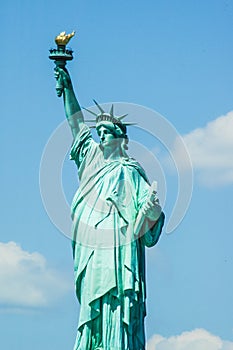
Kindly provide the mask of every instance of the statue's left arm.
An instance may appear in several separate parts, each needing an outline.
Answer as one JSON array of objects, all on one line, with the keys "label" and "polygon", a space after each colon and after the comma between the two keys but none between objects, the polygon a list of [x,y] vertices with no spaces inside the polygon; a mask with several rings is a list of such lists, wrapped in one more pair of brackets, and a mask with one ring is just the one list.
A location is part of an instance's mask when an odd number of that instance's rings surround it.
[{"label": "statue's left arm", "polygon": [[140,239],[144,246],[150,247],[156,244],[159,238],[162,231],[162,228],[164,224],[165,216],[159,203],[159,200],[157,196],[157,192],[152,192],[152,186],[150,187],[146,181],[141,178],[140,184],[140,188],[141,195],[139,199],[139,206],[138,213],[135,224],[134,231],[135,235],[140,238]]},{"label": "statue's left arm", "polygon": [[151,221],[148,219],[145,220],[142,228],[143,232],[140,238],[142,244],[147,247],[153,247],[158,241],[162,232],[162,230],[164,223],[165,219],[165,215],[162,211],[157,221]]}]

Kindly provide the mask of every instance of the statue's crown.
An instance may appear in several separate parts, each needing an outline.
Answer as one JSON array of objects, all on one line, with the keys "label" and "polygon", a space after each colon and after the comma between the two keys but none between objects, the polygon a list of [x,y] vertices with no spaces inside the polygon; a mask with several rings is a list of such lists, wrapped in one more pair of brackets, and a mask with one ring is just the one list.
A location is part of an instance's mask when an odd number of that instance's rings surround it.
[{"label": "statue's crown", "polygon": [[110,114],[111,113],[103,112],[105,113],[101,113],[97,115],[96,119],[96,123],[99,123],[103,121],[108,121],[114,124],[120,124],[124,125],[123,124],[119,118],[120,117],[116,117]]},{"label": "statue's crown", "polygon": [[[104,109],[95,101],[97,100],[93,100],[95,104],[98,108],[100,112],[101,113],[96,113],[88,109],[83,107],[85,110],[94,115],[95,115],[96,119],[94,120],[85,120],[88,122],[96,122],[96,124],[98,124],[102,122],[110,122],[117,125],[121,128],[124,133],[126,133],[126,126],[133,125],[135,125],[135,123],[126,122],[122,122],[122,119],[126,117],[129,114],[125,114],[121,116],[115,116],[114,113],[114,105],[112,105],[109,113],[104,111]],[[97,126],[91,126],[92,128]]]}]

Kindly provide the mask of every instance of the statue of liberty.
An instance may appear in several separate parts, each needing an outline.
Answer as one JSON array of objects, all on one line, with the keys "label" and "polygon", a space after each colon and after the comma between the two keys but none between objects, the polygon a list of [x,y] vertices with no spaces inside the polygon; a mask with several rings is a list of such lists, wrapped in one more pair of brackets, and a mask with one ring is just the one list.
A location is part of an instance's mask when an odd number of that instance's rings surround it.
[{"label": "statue of liberty", "polygon": [[57,66],[55,73],[58,84],[57,92],[59,96],[63,95],[65,112],[74,139],[71,150],[70,156],[77,166],[79,181],[79,186],[72,203],[72,242],[74,263],[76,295],[80,304],[80,314],[74,350],[145,350],[144,320],[146,313],[145,303],[146,299],[145,270],[145,247],[152,247],[158,242],[164,221],[164,216],[156,192],[150,184],[145,172],[138,162],[127,155],[128,144],[127,127],[129,123],[122,122],[125,116],[115,116],[113,105],[108,113],[95,100],[96,112],[90,111],[95,117],[95,127],[101,141],[97,144],[92,137],[91,131],[84,119],[83,113],[75,95],[69,73],[66,68]]}]

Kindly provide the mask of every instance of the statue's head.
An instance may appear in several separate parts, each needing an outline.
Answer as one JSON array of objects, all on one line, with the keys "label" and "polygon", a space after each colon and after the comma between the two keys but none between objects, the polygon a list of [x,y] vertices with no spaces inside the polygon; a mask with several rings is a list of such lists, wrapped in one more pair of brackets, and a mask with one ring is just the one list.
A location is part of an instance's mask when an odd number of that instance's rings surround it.
[{"label": "statue's head", "polygon": [[118,119],[116,117],[112,117],[109,113],[102,113],[97,116],[96,123],[96,129],[98,134],[100,138],[100,144],[102,148],[105,147],[110,147],[114,148],[118,147],[122,149],[122,154],[124,155],[125,150],[129,148],[127,147],[128,141],[127,130],[126,125],[125,125]]},{"label": "statue's head", "polygon": [[[105,112],[99,104],[94,100],[94,102],[100,111],[101,113],[97,114],[85,108],[89,112],[96,116],[96,121],[95,119],[96,124],[94,127],[96,128],[97,132],[100,137],[100,146],[101,144],[104,148],[104,144],[119,146],[121,147],[124,156],[125,151],[128,147],[127,125],[131,125],[135,123],[125,123],[121,120],[126,117],[127,114],[118,117],[114,116],[113,109],[113,104],[109,113]],[[91,122],[95,122],[92,119]]]}]

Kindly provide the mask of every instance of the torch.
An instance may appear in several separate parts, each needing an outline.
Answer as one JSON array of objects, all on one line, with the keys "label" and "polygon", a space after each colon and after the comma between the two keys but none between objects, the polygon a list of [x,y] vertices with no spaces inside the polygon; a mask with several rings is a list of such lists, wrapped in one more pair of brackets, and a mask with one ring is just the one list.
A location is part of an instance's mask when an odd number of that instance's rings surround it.
[{"label": "torch", "polygon": [[[56,66],[55,70],[55,72],[57,67],[64,69],[66,64],[66,61],[69,61],[73,59],[73,50],[69,48],[66,48],[66,46],[70,40],[75,34],[74,30],[72,33],[68,34],[64,33],[66,32],[61,32],[55,39],[55,43],[57,44],[57,48],[53,48],[49,50],[50,54],[48,59],[54,60]],[[58,74],[56,87],[57,95],[60,97],[62,95],[64,87],[62,81]]]}]

